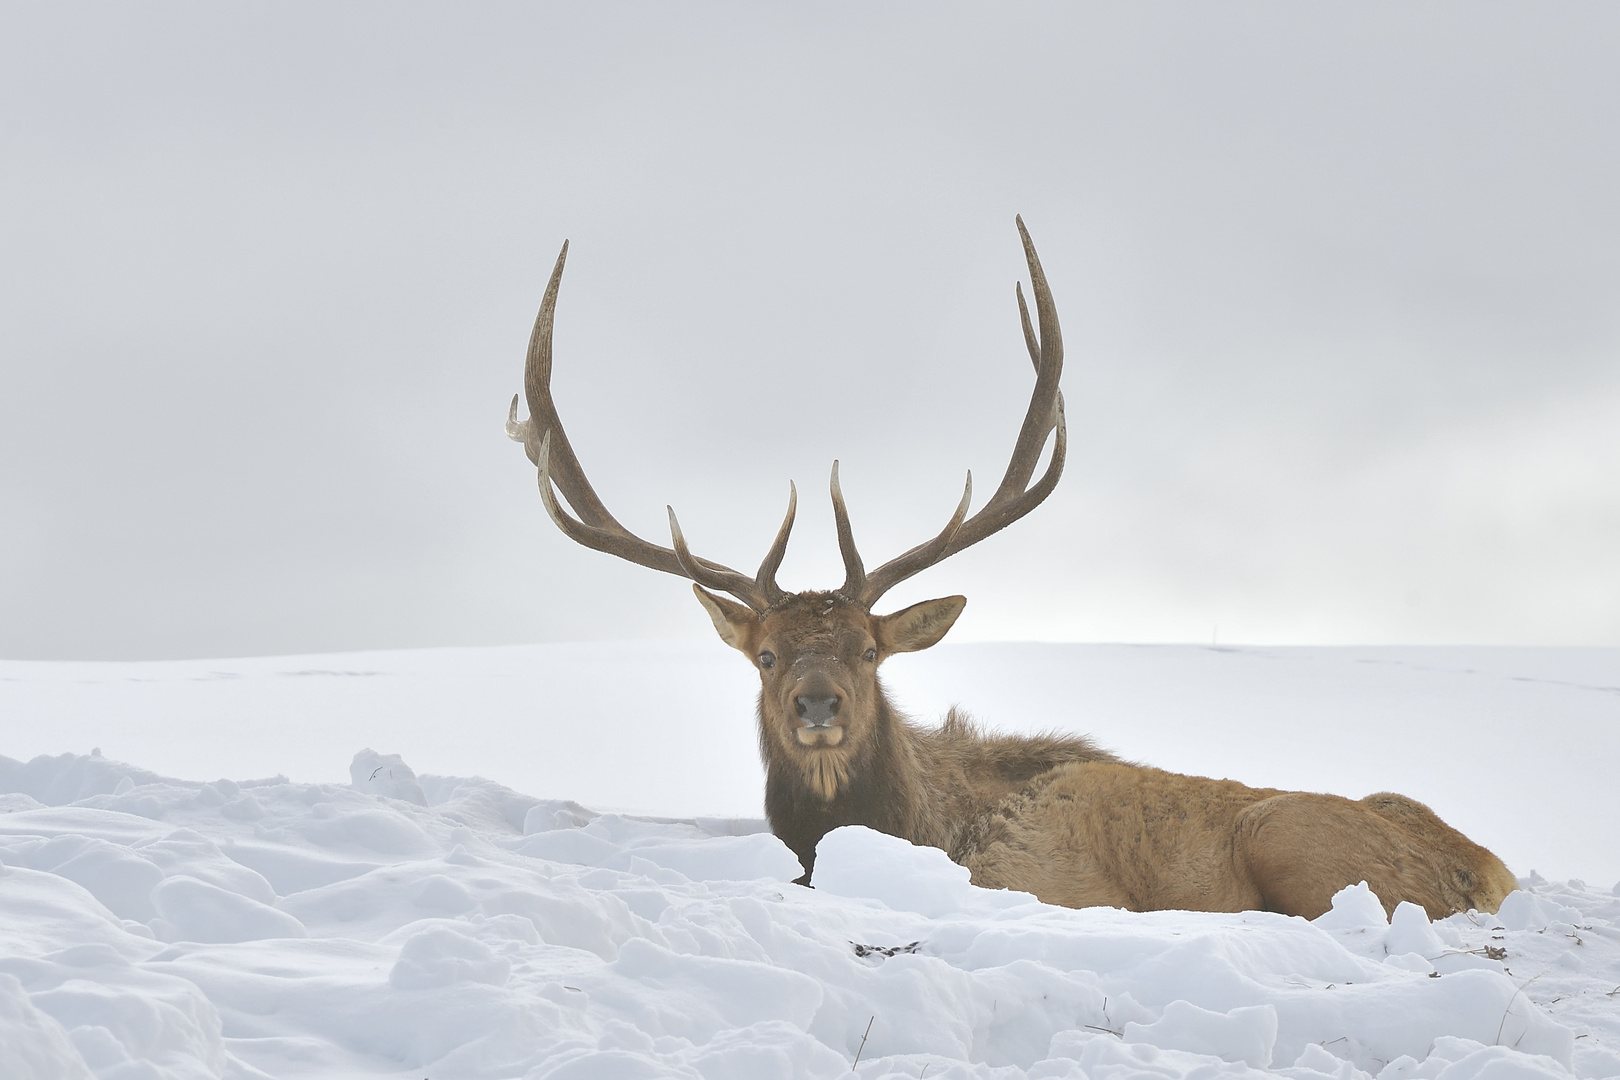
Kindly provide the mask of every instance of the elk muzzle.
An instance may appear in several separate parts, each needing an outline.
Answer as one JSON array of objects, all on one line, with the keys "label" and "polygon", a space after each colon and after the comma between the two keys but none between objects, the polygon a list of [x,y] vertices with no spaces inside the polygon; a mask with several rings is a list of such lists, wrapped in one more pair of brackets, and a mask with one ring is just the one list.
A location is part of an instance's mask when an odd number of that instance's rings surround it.
[{"label": "elk muzzle", "polygon": [[799,681],[792,699],[794,711],[800,725],[795,732],[796,740],[803,746],[836,746],[843,740],[844,728],[838,719],[844,696],[826,675],[816,672]]}]

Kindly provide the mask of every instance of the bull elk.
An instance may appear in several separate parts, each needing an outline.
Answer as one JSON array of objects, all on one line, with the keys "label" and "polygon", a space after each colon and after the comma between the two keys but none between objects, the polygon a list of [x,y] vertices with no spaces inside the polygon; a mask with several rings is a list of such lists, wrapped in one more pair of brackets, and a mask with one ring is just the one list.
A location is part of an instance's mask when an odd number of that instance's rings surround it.
[{"label": "bull elk", "polygon": [[[1020,218],[1018,224],[1035,301],[1038,337],[1020,287],[1015,287],[1025,340],[1037,378],[1006,472],[986,504],[970,517],[971,472],[957,508],[939,534],[869,571],[857,551],[835,461],[829,485],[846,580],[835,590],[786,593],[775,581],[795,517],[796,489],[791,488],[786,516],[756,573],[750,576],[692,553],[670,508],[671,547],[655,545],[623,528],[594,492],[562,427],[550,390],[553,319],[568,244],[556,261],[529,343],[524,381],[529,418],[519,421],[515,395],[506,428],[537,468],[541,500],[558,529],[581,545],[689,580],[722,639],[747,657],[759,672],[758,737],[766,772],[765,805],[772,830],[796,853],[810,881],[818,840],[832,828],[857,823],[948,852],[980,886],[1018,889],[1060,905],[1219,911],[1262,909],[1315,918],[1339,888],[1365,880],[1391,911],[1400,900],[1421,904],[1432,919],[1471,908],[1493,912],[1516,882],[1501,861],[1410,798],[1384,792],[1356,801],[1334,795],[1251,788],[1234,781],[1182,775],[1123,761],[1083,737],[988,735],[953,709],[936,730],[916,726],[895,710],[877,674],[885,658],[940,642],[966,606],[964,596],[947,596],[878,616],[872,608],[890,588],[1026,516],[1052,492],[1064,466],[1066,438],[1060,382],[1063,350],[1057,314],[1035,249]],[[1031,482],[1048,441],[1053,449],[1044,473]]]}]

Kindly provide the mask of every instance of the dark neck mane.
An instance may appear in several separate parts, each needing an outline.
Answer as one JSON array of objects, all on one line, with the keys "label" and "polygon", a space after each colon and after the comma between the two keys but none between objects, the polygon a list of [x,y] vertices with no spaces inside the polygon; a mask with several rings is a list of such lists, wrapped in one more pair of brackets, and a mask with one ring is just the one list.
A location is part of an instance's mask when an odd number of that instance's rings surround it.
[{"label": "dark neck mane", "polygon": [[812,788],[799,764],[766,755],[765,809],[773,831],[798,857],[807,874],[798,883],[807,884],[813,869],[816,845],[824,834],[841,826],[859,824],[921,844],[953,852],[962,836],[1003,797],[1025,788],[1053,767],[1076,760],[1118,760],[1083,737],[1054,735],[1016,736],[982,734],[970,720],[952,710],[938,729],[924,729],[910,723],[893,709],[885,696],[880,697],[878,718],[872,737],[849,762],[848,779],[830,802]]},{"label": "dark neck mane", "polygon": [[927,810],[920,804],[925,790],[918,750],[920,732],[896,714],[885,699],[880,699],[878,719],[871,738],[849,762],[849,778],[831,802],[811,787],[798,763],[766,757],[765,809],[773,831],[797,855],[806,872],[798,883],[806,884],[813,869],[816,844],[829,830],[856,823],[911,840]]}]

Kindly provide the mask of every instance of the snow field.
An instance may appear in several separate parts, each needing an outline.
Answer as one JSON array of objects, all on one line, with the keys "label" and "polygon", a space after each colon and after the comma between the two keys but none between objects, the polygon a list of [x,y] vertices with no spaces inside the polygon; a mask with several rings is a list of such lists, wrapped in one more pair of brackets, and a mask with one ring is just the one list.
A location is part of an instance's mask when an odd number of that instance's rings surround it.
[{"label": "snow field", "polygon": [[[997,731],[1086,733],[1123,757],[1178,772],[1236,779],[1254,786],[1335,793],[1355,798],[1386,789],[1417,798],[1521,873],[1609,882],[1620,876],[1620,802],[1612,794],[1620,747],[1620,649],[1437,647],[1304,648],[1053,644],[951,644],[886,661],[884,683],[909,715],[932,724],[955,704]],[[763,784],[754,721],[758,676],[715,637],[689,641],[603,642],[160,662],[0,662],[0,753],[19,759],[101,746],[109,756],[177,777],[285,775],[308,781],[341,782],[356,746],[382,746],[444,774],[489,777],[510,787],[633,814],[751,817],[761,814]]]},{"label": "snow field", "polygon": [[791,885],[799,864],[755,819],[642,819],[527,797],[487,780],[417,775],[395,756],[357,754],[347,784],[170,780],[93,754],[0,761],[0,1077],[135,1080],[202,1077],[595,1078],[679,1077],[718,1080],[849,1076],[910,1078],[1219,1077],[1269,1074],[1359,1080],[1620,1076],[1620,894],[1529,879],[1496,916],[1459,915],[1434,923],[1408,904],[1389,920],[1364,886],[1345,890],[1323,918],[1051,908],[1019,893],[979,890],[941,853],[855,827],[828,835],[818,855],[817,890]]}]

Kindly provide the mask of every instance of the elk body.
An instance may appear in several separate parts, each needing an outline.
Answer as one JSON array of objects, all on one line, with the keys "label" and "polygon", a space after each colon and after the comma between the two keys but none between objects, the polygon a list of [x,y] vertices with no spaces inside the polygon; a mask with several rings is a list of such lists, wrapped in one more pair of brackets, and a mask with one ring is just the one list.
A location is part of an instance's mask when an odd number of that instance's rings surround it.
[{"label": "elk body", "polygon": [[[919,728],[897,713],[878,678],[878,666],[893,654],[929,648],[943,638],[966,605],[962,595],[929,600],[883,616],[871,611],[892,586],[1018,520],[1046,498],[1060,477],[1067,447],[1061,392],[1062,343],[1056,312],[1032,241],[1018,221],[1035,300],[1038,337],[1020,289],[1016,290],[1025,341],[1036,372],[1035,388],[1007,470],[988,502],[970,518],[971,473],[957,508],[941,533],[869,572],[858,554],[834,463],[830,486],[846,581],[836,590],[786,593],[775,581],[796,513],[796,489],[775,540],[753,577],[692,554],[670,509],[671,548],[630,534],[604,507],[574,456],[550,395],[552,324],[567,245],[558,257],[531,338],[524,378],[530,418],[519,422],[514,396],[507,429],[537,467],[542,501],[560,530],[583,545],[689,580],[722,639],[749,659],[760,675],[759,743],[766,770],[765,808],[773,831],[797,854],[810,882],[818,840],[833,828],[856,823],[945,851],[983,887],[1021,889],[1058,905],[1217,911],[1261,909],[1315,918],[1340,888],[1365,880],[1390,911],[1402,900],[1421,904],[1432,918],[1472,908],[1493,913],[1516,882],[1501,861],[1412,799],[1384,792],[1356,801],[1332,795],[1252,788],[1234,781],[1181,775],[1122,761],[1083,737],[988,735],[953,710],[938,729]],[[1034,473],[1049,440],[1051,459],[1038,480]]]}]

